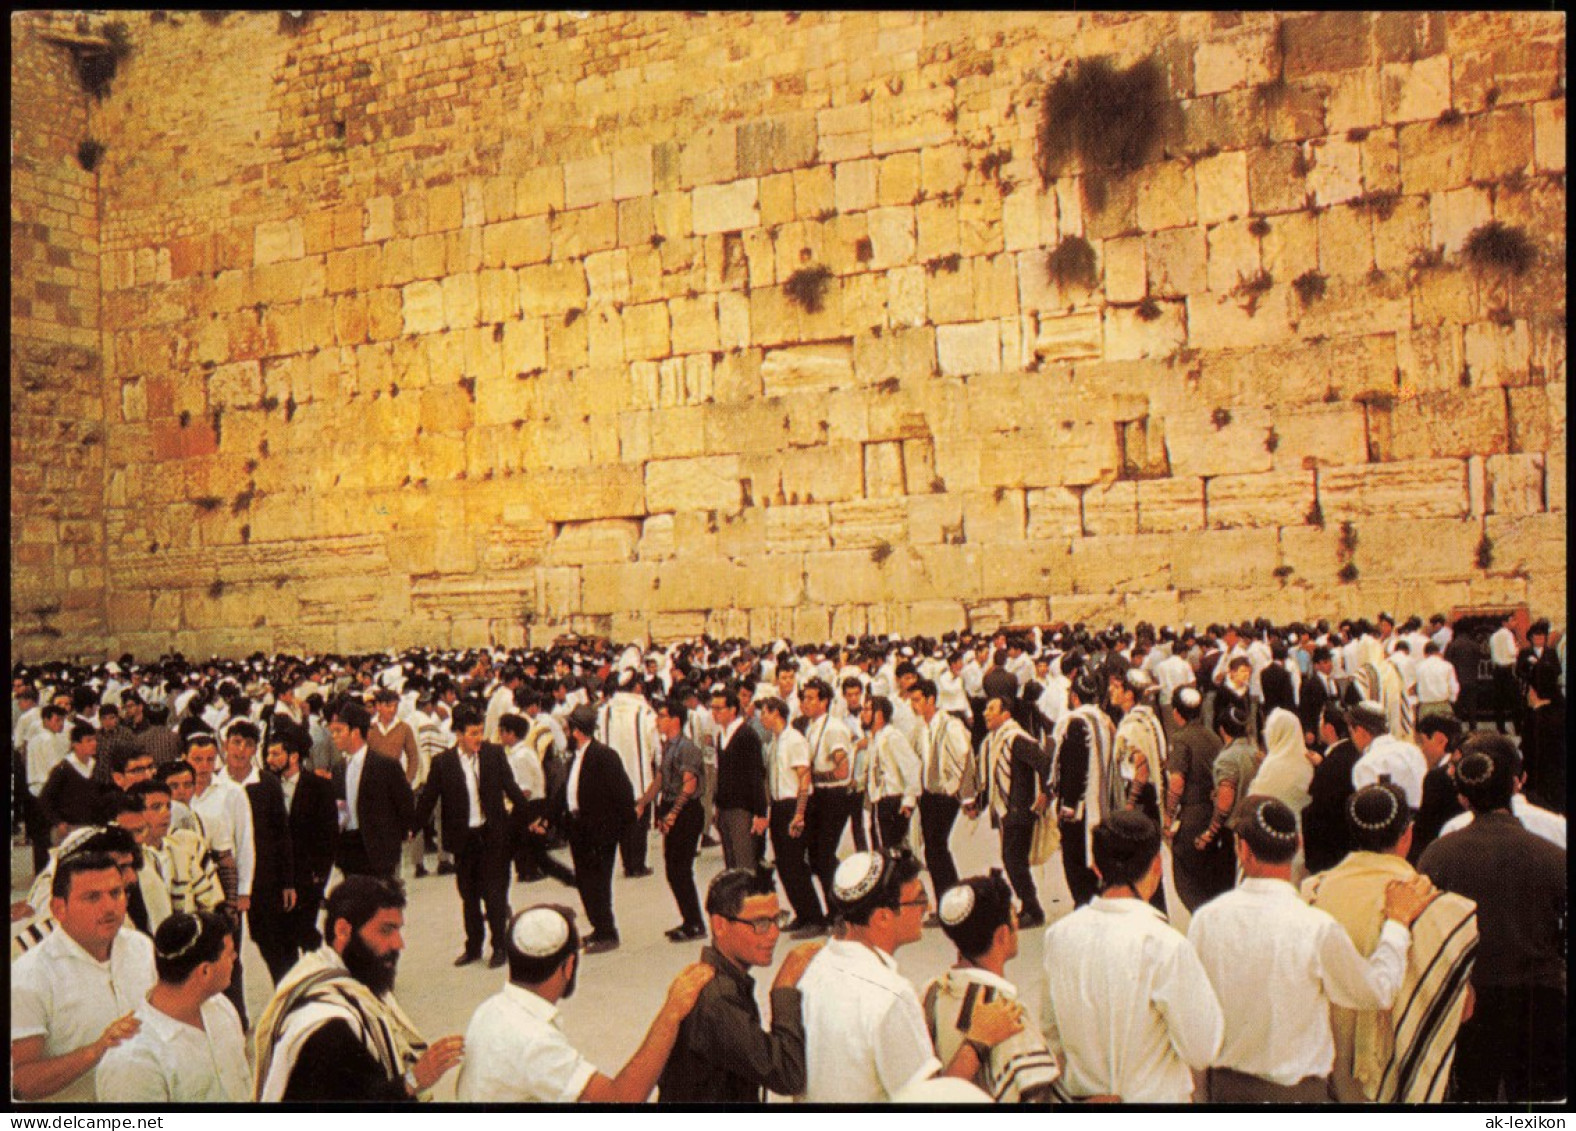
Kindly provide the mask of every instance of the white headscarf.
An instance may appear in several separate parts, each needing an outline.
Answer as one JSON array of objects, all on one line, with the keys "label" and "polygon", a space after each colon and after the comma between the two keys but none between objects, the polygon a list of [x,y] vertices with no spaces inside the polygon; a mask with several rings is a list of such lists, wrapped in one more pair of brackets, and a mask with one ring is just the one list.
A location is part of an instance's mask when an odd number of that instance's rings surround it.
[{"label": "white headscarf", "polygon": [[1310,799],[1308,788],[1314,770],[1308,760],[1301,722],[1293,713],[1281,708],[1270,711],[1265,728],[1267,755],[1249,786],[1248,794],[1274,797],[1289,806],[1296,813],[1300,813],[1308,804]]}]

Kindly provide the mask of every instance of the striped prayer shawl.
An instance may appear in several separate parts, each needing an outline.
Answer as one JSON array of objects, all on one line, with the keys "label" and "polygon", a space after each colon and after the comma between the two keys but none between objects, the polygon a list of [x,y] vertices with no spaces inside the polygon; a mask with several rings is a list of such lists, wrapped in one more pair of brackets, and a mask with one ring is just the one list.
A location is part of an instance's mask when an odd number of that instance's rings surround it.
[{"label": "striped prayer shawl", "polygon": [[[1338,1092],[1355,1086],[1362,1093],[1338,1096],[1347,1101],[1412,1104],[1439,1103],[1444,1097],[1478,940],[1475,902],[1458,895],[1443,892],[1411,926],[1412,943],[1398,996],[1391,1010],[1358,1013],[1332,1006],[1332,1026],[1336,1042],[1336,1080]],[[1384,888],[1393,880],[1409,879],[1416,873],[1400,857],[1356,851],[1334,868],[1305,882],[1302,893],[1311,904],[1332,914],[1344,927],[1361,953],[1372,953],[1383,921]]]},{"label": "striped prayer shawl", "polygon": [[[1027,1025],[1021,1032],[992,1048],[972,1081],[999,1103],[1019,1103],[1027,1099],[1061,1103],[1072,1102],[1062,1086],[1060,1069],[1037,1029]],[[948,1063],[962,1045],[962,1034],[971,1026],[975,1007],[1004,996],[1000,989],[971,978],[966,969],[954,969],[932,981],[925,989],[922,1006],[926,1024],[939,1059]]]},{"label": "striped prayer shawl", "polygon": [[1081,721],[1088,737],[1089,761],[1087,780],[1082,806],[1086,830],[1086,847],[1092,856],[1092,831],[1106,817],[1125,808],[1126,788],[1115,763],[1115,728],[1108,716],[1095,705],[1086,704],[1064,714],[1053,732],[1059,759],[1065,733],[1074,720]]},{"label": "striped prayer shawl", "polygon": [[1415,730],[1416,706],[1405,693],[1405,682],[1399,671],[1388,658],[1361,665],[1353,675],[1353,685],[1360,694],[1360,698],[1383,705],[1390,734],[1405,741],[1412,741]]},{"label": "striped prayer shawl", "polygon": [[1117,728],[1115,736],[1115,760],[1118,768],[1130,762],[1136,764],[1138,758],[1143,758],[1148,768],[1148,780],[1155,788],[1159,798],[1163,799],[1167,791],[1163,772],[1166,764],[1168,747],[1164,729],[1159,719],[1151,708],[1143,704],[1138,704],[1128,711]]}]

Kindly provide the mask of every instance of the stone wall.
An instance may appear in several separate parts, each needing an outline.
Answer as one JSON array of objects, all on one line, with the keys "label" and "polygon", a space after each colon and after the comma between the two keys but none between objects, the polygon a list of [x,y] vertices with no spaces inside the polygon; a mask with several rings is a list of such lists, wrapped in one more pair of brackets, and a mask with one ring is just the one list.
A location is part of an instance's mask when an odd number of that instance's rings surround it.
[{"label": "stone wall", "polygon": [[12,651],[27,654],[54,654],[77,645],[97,649],[105,633],[105,417],[100,350],[99,196],[96,176],[79,163],[78,148],[89,136],[89,99],[77,83],[66,51],[39,38],[51,25],[38,18],[13,19],[11,67],[11,322],[10,326],[11,488],[10,598]]},{"label": "stone wall", "polygon": [[[517,643],[571,629],[638,636],[940,631],[1026,619],[1289,617],[1523,600],[1563,620],[1565,584],[1565,22],[1561,14],[675,13],[312,13],[301,26],[276,13],[128,15],[136,51],[94,119],[107,144],[102,190],[107,645],[147,653]],[[1169,109],[1163,152],[1090,205],[1076,169],[1041,188],[1034,140],[1045,88],[1075,58],[1159,61]],[[1467,237],[1492,219],[1531,235],[1537,261],[1518,277],[1468,263]],[[1094,248],[1094,286],[1051,280],[1046,253],[1073,236]],[[825,268],[820,304],[795,301],[804,272]]]}]

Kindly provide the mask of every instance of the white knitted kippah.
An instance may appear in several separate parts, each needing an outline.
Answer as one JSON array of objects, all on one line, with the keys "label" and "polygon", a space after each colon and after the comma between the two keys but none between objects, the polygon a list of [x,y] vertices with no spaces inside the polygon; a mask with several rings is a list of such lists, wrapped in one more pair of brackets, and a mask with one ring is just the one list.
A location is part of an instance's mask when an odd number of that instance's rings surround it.
[{"label": "white knitted kippah", "polygon": [[516,917],[511,933],[511,941],[519,952],[529,957],[546,958],[561,950],[569,938],[570,925],[561,913],[553,908],[544,906],[527,909]]},{"label": "white knitted kippah", "polygon": [[851,855],[837,867],[833,880],[833,895],[840,901],[846,904],[854,903],[871,893],[877,886],[883,873],[884,861],[878,853],[860,852]]},{"label": "white knitted kippah", "polygon": [[938,911],[941,922],[948,926],[957,926],[967,920],[974,908],[976,900],[973,887],[967,883],[953,885],[943,896]]}]

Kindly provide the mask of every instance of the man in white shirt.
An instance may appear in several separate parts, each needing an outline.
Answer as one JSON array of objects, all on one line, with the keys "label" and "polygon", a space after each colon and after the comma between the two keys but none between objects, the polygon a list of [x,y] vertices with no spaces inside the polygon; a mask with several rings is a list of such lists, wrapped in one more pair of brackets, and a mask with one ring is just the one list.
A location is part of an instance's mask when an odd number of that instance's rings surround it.
[{"label": "man in white shirt", "polygon": [[[885,1102],[911,1085],[936,1075],[942,1066],[935,1053],[919,1001],[911,983],[899,973],[893,955],[898,948],[921,938],[924,911],[929,905],[918,863],[908,852],[854,853],[837,868],[833,894],[847,933],[830,941],[813,959],[799,982],[805,1038],[806,1086],[798,1100],[814,1103],[868,1104]],[[1004,998],[976,1006],[974,1022],[945,1073],[969,1080],[978,1073],[991,1047],[1022,1030],[1022,1008],[1017,1002]]]},{"label": "man in white shirt", "polygon": [[1430,639],[1424,646],[1424,658],[1416,665],[1415,683],[1419,720],[1432,715],[1454,716],[1453,706],[1458,699],[1461,690],[1455,667],[1442,657],[1440,645]]},{"label": "man in white shirt", "polygon": [[486,714],[484,736],[487,742],[497,742],[497,722],[504,714],[516,712],[515,691],[523,682],[523,673],[515,665],[508,665],[503,669],[500,682],[489,698]]},{"label": "man in white shirt", "polygon": [[812,788],[806,819],[812,869],[821,886],[824,899],[830,901],[833,875],[838,864],[838,851],[846,825],[853,814],[850,802],[857,799],[851,789],[854,740],[847,725],[831,713],[832,692],[829,683],[814,676],[801,689],[800,703],[803,717],[808,721],[803,734],[809,747]]},{"label": "man in white shirt", "polygon": [[825,930],[827,922],[813,879],[806,814],[812,789],[809,745],[801,734],[789,725],[788,708],[782,699],[770,696],[759,703],[761,721],[773,739],[768,754],[767,784],[769,807],[769,828],[778,873],[796,918],[785,929],[794,937],[809,937]]},{"label": "man in white shirt", "polygon": [[716,971],[713,967],[698,962],[679,972],[639,1048],[615,1077],[606,1076],[570,1044],[562,1029],[558,1004],[575,993],[582,947],[572,911],[555,905],[536,905],[517,914],[510,924],[506,939],[509,981],[475,1010],[464,1037],[465,1057],[456,1086],[456,1099],[463,1103],[644,1103],[650,1096],[678,1038],[681,1024]]},{"label": "man in white shirt", "polygon": [[249,911],[256,865],[252,810],[244,789],[225,776],[216,773],[218,746],[213,734],[198,731],[187,739],[185,760],[192,766],[195,776],[195,788],[190,804],[193,814],[199,818],[216,859],[227,902],[238,916]]},{"label": "man in white shirt", "polygon": [[1352,770],[1353,787],[1358,790],[1386,777],[1402,788],[1414,814],[1422,807],[1423,779],[1428,771],[1428,765],[1420,749],[1412,743],[1400,740],[1389,733],[1386,714],[1381,704],[1366,700],[1351,709],[1348,716],[1352,743],[1362,753]]},{"label": "man in white shirt", "polygon": [[96,1082],[97,1098],[102,1102],[146,1104],[222,1102],[237,1103],[250,1100],[250,1076],[240,1018],[223,994],[235,971],[235,944],[224,921],[218,915],[177,913],[165,920],[156,932],[154,959],[158,980],[134,1013],[142,1027],[132,1038],[109,1050],[99,1065]]},{"label": "man in white shirt", "polygon": [[880,694],[869,699],[870,741],[865,788],[879,847],[897,849],[906,843],[910,819],[918,804],[918,797],[922,787],[920,762],[908,738],[891,720],[895,710],[893,701]]},{"label": "man in white shirt", "polygon": [[977,791],[972,747],[967,730],[957,717],[940,709],[937,683],[921,679],[912,689],[911,698],[916,713],[922,721],[921,744],[916,752],[920,762],[921,793],[918,800],[922,839],[936,901],[958,881],[958,873],[950,849],[950,836],[964,797],[971,799]]},{"label": "man in white shirt", "polygon": [[1498,733],[1506,733],[1507,722],[1519,718],[1521,707],[1518,699],[1515,666],[1517,655],[1516,635],[1510,624],[1516,614],[1508,613],[1504,617],[1499,628],[1489,637],[1488,647],[1492,673],[1492,706]]},{"label": "man in white shirt", "polygon": [[1427,878],[1389,884],[1384,897],[1385,924],[1370,958],[1364,958],[1335,918],[1302,902],[1290,881],[1292,861],[1300,844],[1296,814],[1282,802],[1271,798],[1252,799],[1236,823],[1236,854],[1243,878],[1237,888],[1203,905],[1194,913],[1188,934],[1219,999],[1225,1022],[1222,1045],[1208,1073],[1207,1100],[1212,1103],[1328,1103],[1335,1053],[1329,1004],[1357,1010],[1389,1010],[1401,985],[1411,938],[1409,928],[1435,893]]},{"label": "man in white shirt", "polygon": [[1219,1050],[1223,1031],[1222,1011],[1208,977],[1188,941],[1149,902],[1162,883],[1161,833],[1153,821],[1135,810],[1114,813],[1093,830],[1093,867],[1100,877],[1102,893],[1046,930],[1044,956],[1045,983],[1041,1019],[1049,1047],[1065,1061],[1064,1088],[1074,1097],[1119,1097],[1123,1102],[1191,1103],[1194,1072],[1208,1067]]},{"label": "man in white shirt", "polygon": [[11,1054],[13,1095],[24,1101],[48,1100],[77,1103],[93,1100],[95,1071],[108,1050],[137,1033],[140,1023],[133,1013],[155,981],[153,946],[145,936],[126,927],[127,885],[117,861],[105,853],[81,852],[59,859],[52,882],[50,908],[59,927],[13,964],[11,980]]}]

